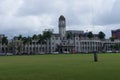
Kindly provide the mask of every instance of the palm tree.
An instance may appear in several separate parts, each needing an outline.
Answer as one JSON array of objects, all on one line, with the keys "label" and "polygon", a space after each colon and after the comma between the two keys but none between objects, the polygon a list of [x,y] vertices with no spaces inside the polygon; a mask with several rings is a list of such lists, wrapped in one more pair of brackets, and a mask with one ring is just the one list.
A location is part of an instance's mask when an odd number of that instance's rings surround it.
[{"label": "palm tree", "polygon": [[[38,36],[38,42],[36,42],[40,44],[40,49],[42,45],[43,38],[42,40],[42,35],[40,33]],[[40,50],[41,53],[41,48]]]},{"label": "palm tree", "polygon": [[17,48],[18,54],[22,54],[22,52],[21,52],[23,45],[22,47],[23,43],[22,38],[23,40],[23,38],[21,34],[18,36],[19,43],[21,44],[17,45]]},{"label": "palm tree", "polygon": [[8,45],[8,41],[7,37],[4,36],[2,39],[2,45],[4,45],[3,49],[2,47],[4,53],[5,51],[7,54],[7,47],[6,46]]},{"label": "palm tree", "polygon": [[21,40],[22,39],[22,35],[21,34],[18,36],[18,40]]},{"label": "palm tree", "polygon": [[70,32],[66,34],[66,35],[68,42],[67,51],[69,51],[68,47],[70,43],[70,40],[72,36],[72,33]]},{"label": "palm tree", "polygon": [[46,44],[46,41],[43,35],[39,34],[38,37],[38,42],[41,46],[40,45],[41,49],[40,51],[42,51],[42,45]]},{"label": "palm tree", "polygon": [[38,40],[38,36],[35,34],[32,36],[32,40]]},{"label": "palm tree", "polygon": [[72,33],[70,31],[69,34],[68,32],[66,36],[68,40],[69,39],[72,37]]},{"label": "palm tree", "polygon": [[[46,42],[46,51],[47,49],[47,40],[50,45],[50,39],[52,36],[52,31],[48,30],[49,31],[44,31],[43,34],[43,38]],[[51,49],[49,50],[50,49],[48,47],[49,54],[50,52]]]},{"label": "palm tree", "polygon": [[37,46],[36,48],[36,42],[37,44],[39,40],[39,36],[35,34],[32,36],[32,40],[36,41],[34,43],[34,52],[37,53],[38,53],[37,48],[36,50]]},{"label": "palm tree", "polygon": [[92,32],[89,32],[87,36],[89,39],[93,38],[94,37]]},{"label": "palm tree", "polygon": [[30,44],[32,42],[32,38],[28,36],[29,37],[24,37],[22,38],[23,44]]},{"label": "palm tree", "polygon": [[105,39],[105,35],[101,30],[98,35],[98,38],[102,40]]},{"label": "palm tree", "polygon": [[44,30],[43,35],[45,39],[50,39],[52,35],[52,32],[48,30],[49,31],[45,31]]},{"label": "palm tree", "polygon": [[8,44],[8,40],[7,37],[3,37],[2,40],[2,45],[5,45],[3,44],[7,45]]},{"label": "palm tree", "polygon": [[29,37],[23,37],[22,39],[24,47],[25,49],[25,45],[29,46],[31,44],[32,40],[32,38],[28,36]]},{"label": "palm tree", "polygon": [[45,44],[45,40],[43,35],[39,34],[38,37],[38,43],[43,44]]}]

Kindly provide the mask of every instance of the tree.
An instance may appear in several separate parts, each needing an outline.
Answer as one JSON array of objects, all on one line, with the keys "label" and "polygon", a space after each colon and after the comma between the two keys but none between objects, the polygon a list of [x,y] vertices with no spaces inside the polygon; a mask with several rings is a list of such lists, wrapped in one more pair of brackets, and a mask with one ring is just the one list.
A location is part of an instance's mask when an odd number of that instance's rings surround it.
[{"label": "tree", "polygon": [[105,39],[105,35],[101,30],[98,35],[98,38],[102,40],[103,39]]},{"label": "tree", "polygon": [[2,46],[3,44],[7,45],[8,44],[8,40],[7,37],[3,37],[2,40]]},{"label": "tree", "polygon": [[72,33],[70,32],[66,34],[67,39],[70,39],[72,37]]},{"label": "tree", "polygon": [[24,37],[22,38],[23,44],[24,49],[26,44],[28,47],[32,42],[32,38],[28,36],[29,37]]},{"label": "tree", "polygon": [[22,39],[22,35],[21,34],[18,36],[18,40],[21,40]]},{"label": "tree", "polygon": [[72,37],[72,33],[70,32],[66,34],[66,35],[68,42],[67,50],[68,52],[68,47],[70,43],[70,38]]},{"label": "tree", "polygon": [[38,43],[43,44],[47,43],[45,41],[45,40],[44,36],[40,34],[38,36]]},{"label": "tree", "polygon": [[110,46],[111,49],[116,50],[120,50],[120,42],[119,44],[115,44]]},{"label": "tree", "polygon": [[[48,30],[49,31],[44,31],[43,34],[43,39],[47,42],[47,41],[50,42],[50,39],[52,35],[52,31]],[[48,49],[50,54],[50,52],[51,48],[49,51],[49,47]],[[46,44],[46,50],[47,48],[47,43]]]},{"label": "tree", "polygon": [[22,38],[23,44],[26,44],[27,42],[27,38],[25,37]]},{"label": "tree", "polygon": [[7,37],[4,36],[2,39],[2,45],[4,45],[3,52],[7,52],[7,48],[6,45],[8,45],[8,41]]},{"label": "tree", "polygon": [[13,43],[10,42],[7,47],[8,47],[8,52],[13,53]]},{"label": "tree", "polygon": [[116,39],[114,37],[110,37],[110,40],[113,41]]},{"label": "tree", "polygon": [[120,42],[119,44],[115,44],[114,48],[116,49],[114,50],[120,50]]},{"label": "tree", "polygon": [[89,39],[93,38],[94,37],[92,32],[89,32],[87,36]]},{"label": "tree", "polygon": [[52,32],[48,30],[49,31],[44,31],[43,34],[43,38],[46,39],[46,40],[51,38],[52,34]]},{"label": "tree", "polygon": [[32,42],[32,38],[28,36],[29,37],[24,37],[22,38],[23,44],[30,44]]},{"label": "tree", "polygon": [[33,40],[37,40],[38,38],[38,37],[35,33],[32,37]]}]

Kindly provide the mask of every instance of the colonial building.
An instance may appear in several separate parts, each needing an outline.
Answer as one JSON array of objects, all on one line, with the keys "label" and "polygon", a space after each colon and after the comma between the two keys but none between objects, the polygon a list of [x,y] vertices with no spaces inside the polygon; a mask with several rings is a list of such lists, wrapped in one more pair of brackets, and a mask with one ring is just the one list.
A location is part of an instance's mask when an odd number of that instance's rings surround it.
[{"label": "colonial building", "polygon": [[[66,20],[64,16],[62,15],[61,15],[58,20],[59,33],[55,34],[56,33],[53,33],[50,39],[50,40],[47,41],[46,45],[44,45],[44,47],[45,51],[42,52],[47,53],[52,53],[56,52],[63,53],[87,53],[95,51],[101,52],[104,51],[108,51],[112,50],[111,45],[112,43],[112,45],[117,43],[118,45],[120,42],[120,40],[111,41],[106,39],[102,40],[101,41],[98,37],[98,34],[93,34],[93,38],[89,39],[88,36],[87,38],[88,32],[86,32],[78,30],[70,30],[66,31]],[[70,34],[68,39],[67,35]],[[35,52],[34,50],[33,52]]]},{"label": "colonial building", "polygon": [[[56,53],[54,52],[61,53],[89,53],[95,51],[102,52],[113,51],[112,47],[110,47],[116,44],[120,44],[120,40],[116,40],[112,41],[111,40],[103,39],[102,40],[98,38],[98,34],[93,34],[93,37],[92,38],[88,38],[88,32],[86,32],[79,30],[70,30],[66,31],[66,20],[64,16],[62,15],[61,15],[58,20],[58,23],[59,33],[53,33],[50,38],[50,39],[45,40],[44,44],[43,42],[39,42],[39,40],[38,39],[34,40],[30,40],[25,43],[24,42],[23,40],[18,38],[19,37],[15,37],[10,41],[9,41],[8,45],[2,45],[2,42],[0,42],[0,47],[0,51],[3,52],[2,49],[3,48],[7,46],[7,51],[14,54],[43,54]],[[1,35],[0,37],[0,41],[1,41]],[[117,50],[120,51],[120,49]],[[115,36],[114,34],[113,36]],[[119,39],[119,36],[118,37]]]}]

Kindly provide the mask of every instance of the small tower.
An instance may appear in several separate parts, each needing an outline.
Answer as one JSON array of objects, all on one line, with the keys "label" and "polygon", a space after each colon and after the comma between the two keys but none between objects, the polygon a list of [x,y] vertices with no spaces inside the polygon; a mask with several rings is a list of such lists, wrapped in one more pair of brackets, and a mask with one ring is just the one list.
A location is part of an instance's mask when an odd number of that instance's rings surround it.
[{"label": "small tower", "polygon": [[66,34],[66,21],[64,16],[62,14],[59,18],[59,33],[62,40],[65,36]]}]

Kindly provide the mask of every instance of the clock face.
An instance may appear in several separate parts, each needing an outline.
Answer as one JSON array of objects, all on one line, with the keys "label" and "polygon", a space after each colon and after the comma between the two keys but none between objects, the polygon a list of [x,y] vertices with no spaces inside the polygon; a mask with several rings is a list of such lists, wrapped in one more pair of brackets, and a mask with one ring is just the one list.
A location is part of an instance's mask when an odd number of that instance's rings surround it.
[{"label": "clock face", "polygon": [[61,25],[65,24],[65,21],[61,21],[60,24]]},{"label": "clock face", "polygon": [[65,21],[62,21],[62,24],[65,24]]}]

